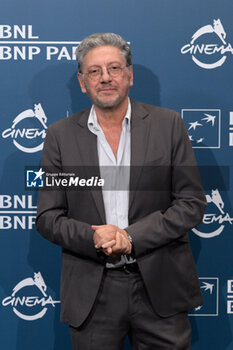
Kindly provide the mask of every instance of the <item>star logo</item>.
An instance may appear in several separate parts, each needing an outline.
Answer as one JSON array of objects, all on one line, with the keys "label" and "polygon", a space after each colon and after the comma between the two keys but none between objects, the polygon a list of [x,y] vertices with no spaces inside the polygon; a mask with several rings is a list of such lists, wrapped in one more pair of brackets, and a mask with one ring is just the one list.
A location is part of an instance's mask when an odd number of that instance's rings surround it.
[{"label": "star logo", "polygon": [[204,285],[200,287],[203,289],[205,290],[203,291],[208,291],[208,289],[211,295],[213,291],[214,284],[211,284],[207,282],[202,282],[203,284]]},{"label": "star logo", "polygon": [[41,167],[39,170],[40,171],[34,171],[34,172],[36,175],[34,179],[35,182],[38,178],[42,179],[42,175],[45,173],[42,169]]},{"label": "star logo", "polygon": [[200,287],[202,291],[203,301],[203,305],[198,306],[194,309],[189,311],[189,316],[205,316],[207,317],[218,316],[219,312],[219,278],[217,277],[200,277],[199,279],[200,283]]},{"label": "star logo", "polygon": [[207,123],[211,122],[212,123],[212,127],[213,127],[215,122],[216,116],[214,115],[212,115],[204,113],[204,115],[207,117],[203,118],[202,119],[202,120],[206,120]]},{"label": "star logo", "polygon": [[188,130],[189,130],[191,129],[196,130],[196,127],[199,126],[204,126],[202,124],[197,121],[189,123],[190,126]]},{"label": "star logo", "polygon": [[201,138],[196,141],[198,143],[202,143],[204,140],[204,138]]},{"label": "star logo", "polygon": [[44,186],[44,177],[45,171],[41,170],[43,169],[41,168],[38,170],[31,170],[31,169],[26,171],[26,188],[35,189],[39,188]]},{"label": "star logo", "polygon": [[218,109],[183,109],[181,112],[182,117],[186,126],[188,132],[188,136],[193,148],[220,148],[221,138],[220,140],[221,134],[221,111]]}]

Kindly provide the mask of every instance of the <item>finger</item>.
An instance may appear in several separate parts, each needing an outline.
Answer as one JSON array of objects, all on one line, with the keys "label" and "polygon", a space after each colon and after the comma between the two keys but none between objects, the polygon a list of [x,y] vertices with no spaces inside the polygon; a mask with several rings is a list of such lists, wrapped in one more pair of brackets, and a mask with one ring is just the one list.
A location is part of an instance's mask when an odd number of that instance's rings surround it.
[{"label": "finger", "polygon": [[103,248],[103,249],[111,247],[115,245],[116,244],[116,240],[112,240],[108,242],[107,242],[103,244],[102,244],[101,248]]},{"label": "finger", "polygon": [[122,237],[120,233],[119,232],[118,230],[116,233],[116,243],[113,248],[114,253],[115,252],[119,252],[121,251],[122,241]]},{"label": "finger", "polygon": [[108,248],[107,249],[107,253],[110,255],[112,252],[112,248],[110,247]]},{"label": "finger", "polygon": [[94,242],[95,246],[98,246],[96,247],[100,248],[105,244],[109,242],[114,240],[115,241],[116,241],[115,236],[112,235],[108,236],[110,235],[103,237],[98,237],[94,238]]},{"label": "finger", "polygon": [[98,233],[99,233],[106,230],[104,227],[94,227],[96,228],[92,227],[95,232]]},{"label": "finger", "polygon": [[103,252],[106,253],[104,254],[108,256],[112,254],[112,248],[110,247],[106,249],[103,249]]},{"label": "finger", "polygon": [[118,231],[116,235],[117,239],[117,244],[118,242],[117,246],[114,246],[113,250],[115,253],[115,247],[117,248],[117,252],[123,254],[127,253],[129,249],[128,245],[128,241],[125,237],[124,234]]},{"label": "finger", "polygon": [[120,243],[122,243],[123,240],[124,242],[125,237],[124,236],[121,232],[117,231],[116,234],[116,235],[118,238]]}]

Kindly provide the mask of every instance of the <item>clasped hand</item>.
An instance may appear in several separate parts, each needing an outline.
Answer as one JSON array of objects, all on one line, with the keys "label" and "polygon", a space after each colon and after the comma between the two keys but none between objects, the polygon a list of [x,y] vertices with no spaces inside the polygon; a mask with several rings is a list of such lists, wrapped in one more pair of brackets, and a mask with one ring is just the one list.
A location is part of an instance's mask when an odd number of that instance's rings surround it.
[{"label": "clasped hand", "polygon": [[129,240],[128,235],[126,231],[114,225],[99,225],[98,226],[94,225],[91,226],[94,231],[93,239],[94,243],[96,249],[100,249],[108,256],[116,257],[116,256],[124,254],[130,254],[132,249],[132,245]]}]

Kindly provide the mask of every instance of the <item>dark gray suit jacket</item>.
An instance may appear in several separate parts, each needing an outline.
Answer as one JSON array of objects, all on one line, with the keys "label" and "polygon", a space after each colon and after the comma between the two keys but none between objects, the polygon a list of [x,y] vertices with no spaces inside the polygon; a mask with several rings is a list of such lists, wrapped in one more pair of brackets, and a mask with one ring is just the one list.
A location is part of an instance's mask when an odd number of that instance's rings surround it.
[{"label": "dark gray suit jacket", "polygon": [[[188,310],[203,303],[195,266],[191,251],[187,232],[201,221],[206,203],[193,152],[181,117],[173,111],[132,101],[131,133],[131,160],[129,214],[129,225],[126,229],[133,238],[135,254],[148,294],[155,311],[164,317]],[[94,249],[92,224],[98,225],[105,224],[104,204],[101,191],[48,191],[42,190],[39,194],[36,227],[43,237],[63,247],[61,286],[61,320],[76,327],[82,324],[91,310],[99,288],[104,268],[104,262]],[[97,143],[96,136],[89,131],[87,124],[89,109],[52,124],[48,129],[43,151],[42,166],[51,166],[58,172],[63,172],[71,166],[81,166],[88,177],[92,175],[90,166],[98,166]]]}]

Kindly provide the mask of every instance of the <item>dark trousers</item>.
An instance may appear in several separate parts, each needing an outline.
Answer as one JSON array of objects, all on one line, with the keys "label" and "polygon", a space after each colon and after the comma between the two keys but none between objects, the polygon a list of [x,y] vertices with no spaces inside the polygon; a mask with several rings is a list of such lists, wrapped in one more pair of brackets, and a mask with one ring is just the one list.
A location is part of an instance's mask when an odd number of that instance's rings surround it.
[{"label": "dark trousers", "polygon": [[191,329],[187,313],[181,313],[171,317],[166,318],[162,318],[155,313],[152,308],[139,272],[116,271],[106,270],[103,279],[96,302],[90,314],[85,322],[81,327],[77,328],[70,327],[73,350],[123,350],[125,338],[128,334],[133,350],[190,350]]}]

